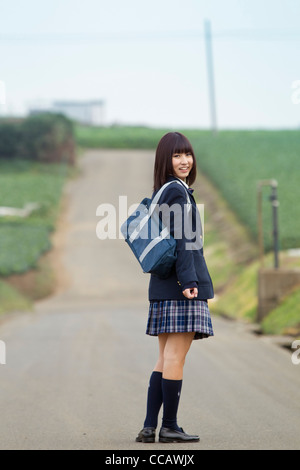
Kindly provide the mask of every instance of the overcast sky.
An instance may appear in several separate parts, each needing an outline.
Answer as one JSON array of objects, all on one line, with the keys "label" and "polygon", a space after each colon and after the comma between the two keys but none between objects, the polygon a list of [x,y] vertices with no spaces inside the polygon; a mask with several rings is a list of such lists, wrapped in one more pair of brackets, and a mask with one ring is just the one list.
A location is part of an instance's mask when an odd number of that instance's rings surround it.
[{"label": "overcast sky", "polygon": [[5,83],[6,105],[0,104],[0,111],[24,112],[31,103],[65,99],[79,100],[92,99],[105,99],[105,123],[136,124],[175,128],[209,128],[210,121],[204,34],[204,19],[210,20],[213,34],[213,50],[218,128],[295,128],[300,126],[300,105],[292,102],[292,83],[300,79],[300,0],[152,0],[147,2],[140,0],[51,0],[44,2],[37,0],[0,0],[1,29],[0,40],[0,81]]}]

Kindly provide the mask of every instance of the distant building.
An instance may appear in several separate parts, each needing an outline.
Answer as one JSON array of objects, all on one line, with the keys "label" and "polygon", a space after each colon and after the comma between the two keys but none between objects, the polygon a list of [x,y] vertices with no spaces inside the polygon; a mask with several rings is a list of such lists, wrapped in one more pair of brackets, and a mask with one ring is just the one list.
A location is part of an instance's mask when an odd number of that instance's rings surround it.
[{"label": "distant building", "polygon": [[94,125],[100,126],[104,124],[104,100],[92,100],[90,101],[57,101],[53,103],[52,107],[52,111],[61,113],[74,120],[83,124]]},{"label": "distant building", "polygon": [[61,113],[71,119],[83,124],[98,126],[104,125],[104,100],[72,101],[56,101],[50,104],[40,100],[32,104],[29,110],[29,114],[39,114],[44,112]]}]

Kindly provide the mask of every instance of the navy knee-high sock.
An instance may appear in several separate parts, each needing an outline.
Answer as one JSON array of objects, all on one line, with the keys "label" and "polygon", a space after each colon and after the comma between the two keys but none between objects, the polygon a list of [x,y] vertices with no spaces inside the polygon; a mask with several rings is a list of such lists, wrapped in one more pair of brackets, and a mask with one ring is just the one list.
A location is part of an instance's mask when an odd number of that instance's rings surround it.
[{"label": "navy knee-high sock", "polygon": [[162,390],[162,373],[157,371],[153,371],[150,378],[148,391],[147,402],[147,413],[146,418],[144,423],[144,427],[152,427],[157,428],[158,415],[163,401]]},{"label": "navy knee-high sock", "polygon": [[162,427],[179,430],[181,430],[177,424],[177,413],[179,404],[180,396],[182,385],[182,380],[169,380],[163,378],[162,381],[163,403],[163,414]]}]

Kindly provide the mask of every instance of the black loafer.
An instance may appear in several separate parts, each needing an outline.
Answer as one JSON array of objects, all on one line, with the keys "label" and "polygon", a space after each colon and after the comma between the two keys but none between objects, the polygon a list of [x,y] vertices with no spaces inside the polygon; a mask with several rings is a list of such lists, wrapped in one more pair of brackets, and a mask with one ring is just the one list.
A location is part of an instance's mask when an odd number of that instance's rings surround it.
[{"label": "black loafer", "polygon": [[150,443],[154,443],[155,441],[155,439],[156,429],[151,427],[144,427],[139,433],[136,439],[136,442]]},{"label": "black loafer", "polygon": [[159,435],[159,442],[167,443],[176,442],[197,442],[200,440],[199,436],[195,435],[189,435],[184,432],[182,428],[180,428],[180,430],[181,431],[168,428],[161,427]]}]

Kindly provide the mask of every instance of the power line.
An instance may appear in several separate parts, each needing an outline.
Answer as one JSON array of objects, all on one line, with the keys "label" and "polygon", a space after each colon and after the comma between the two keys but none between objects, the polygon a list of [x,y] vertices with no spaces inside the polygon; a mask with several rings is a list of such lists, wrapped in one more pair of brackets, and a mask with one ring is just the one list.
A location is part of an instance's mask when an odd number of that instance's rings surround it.
[{"label": "power line", "polygon": [[283,40],[295,40],[300,39],[300,29],[291,29],[287,30],[279,29],[270,29],[266,28],[260,29],[249,29],[240,29],[226,30],[216,31],[213,35],[214,39],[226,38],[252,40],[264,41]]},{"label": "power line", "polygon": [[[0,42],[13,42],[48,43],[60,43],[64,42],[77,43],[90,41],[97,42],[108,42],[152,40],[170,40],[174,39],[185,40],[203,39],[204,35],[204,31],[139,31],[135,32],[129,31],[120,32],[90,33],[79,32],[77,33],[62,33],[58,32],[42,33],[14,33],[0,34]],[[211,35],[214,40],[226,40],[224,39],[259,41],[295,41],[300,40],[300,29],[288,30],[263,28],[265,29],[234,29],[214,31]]]}]

